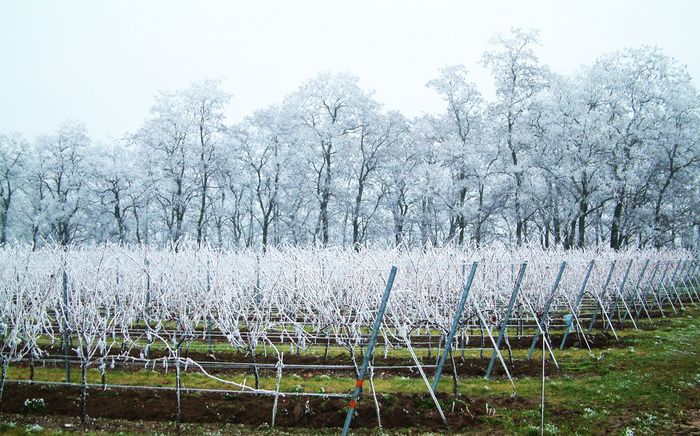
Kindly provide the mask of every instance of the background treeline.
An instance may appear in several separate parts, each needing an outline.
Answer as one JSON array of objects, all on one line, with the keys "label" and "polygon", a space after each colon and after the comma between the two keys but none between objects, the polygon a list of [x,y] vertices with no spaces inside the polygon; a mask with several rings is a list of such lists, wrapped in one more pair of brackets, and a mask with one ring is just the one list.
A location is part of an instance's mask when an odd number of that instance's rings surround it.
[{"label": "background treeline", "polygon": [[278,106],[263,108],[236,125],[225,122],[224,109],[231,99],[216,79],[194,83],[187,89],[157,94],[151,113],[140,129],[108,144],[94,144],[80,122],[66,122],[55,131],[30,141],[17,134],[0,135],[0,242],[28,242],[33,244],[113,241],[157,245],[179,244],[185,239],[225,248],[294,244],[403,244],[484,243],[499,241],[519,245],[528,241],[568,248],[604,243],[616,249],[627,245],[697,247],[700,236],[700,98],[685,67],[656,48],[635,48],[602,55],[597,61],[568,76],[555,74],[537,60],[537,32],[517,30],[494,38],[482,61],[492,74],[496,91],[494,99],[485,100],[462,66],[446,66],[426,85],[445,99],[444,112],[411,119],[386,109],[352,75],[323,73],[301,85]]}]

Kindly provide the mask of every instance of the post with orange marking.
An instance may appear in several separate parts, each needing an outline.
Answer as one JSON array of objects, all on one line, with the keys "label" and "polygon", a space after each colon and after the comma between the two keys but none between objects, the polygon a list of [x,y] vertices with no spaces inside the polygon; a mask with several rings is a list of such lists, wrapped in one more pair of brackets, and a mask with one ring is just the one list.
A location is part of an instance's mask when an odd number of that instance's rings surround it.
[{"label": "post with orange marking", "polygon": [[362,389],[363,382],[369,363],[371,360],[379,329],[380,328],[397,271],[397,266],[392,266],[386,286],[378,311],[368,343],[356,385],[351,397],[342,433],[343,436],[348,434],[351,423]]}]

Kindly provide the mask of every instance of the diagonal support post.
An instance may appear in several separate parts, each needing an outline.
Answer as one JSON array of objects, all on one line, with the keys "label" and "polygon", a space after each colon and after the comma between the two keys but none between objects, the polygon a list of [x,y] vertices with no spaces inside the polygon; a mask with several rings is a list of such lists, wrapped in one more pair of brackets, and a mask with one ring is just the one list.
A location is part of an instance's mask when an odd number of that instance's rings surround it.
[{"label": "diagonal support post", "polygon": [[[587,269],[578,294],[576,299],[575,304],[572,308],[572,312],[577,312],[580,304],[583,298],[590,275],[594,265],[594,260],[591,260],[589,264]],[[564,348],[569,333],[570,325],[567,325],[566,331],[565,331],[560,344],[560,349]],[[572,313],[574,317],[577,317],[576,313]]]},{"label": "diagonal support post", "polygon": [[[658,290],[654,286],[653,277],[651,281],[650,281],[647,289],[651,291],[652,296],[658,307],[661,313],[662,317],[666,317],[663,311],[662,306],[662,302],[659,298],[658,294]],[[668,265],[667,263],[660,278],[659,283],[663,283],[664,279],[668,270]],[[657,263],[659,264],[662,262],[660,261]]]},{"label": "diagonal support post", "polygon": [[[521,264],[519,272],[504,318],[499,331],[499,335],[495,347],[497,350],[501,345],[513,307],[522,283],[527,265],[527,263],[525,262]],[[485,377],[485,378],[489,379],[497,357],[495,350],[494,350],[489,363]]]},{"label": "diagonal support post", "polygon": [[695,265],[692,270],[693,271],[688,274],[688,282],[693,285],[693,291],[696,295],[696,299],[700,300],[700,296],[697,291],[700,287],[700,283],[697,278],[698,274],[698,270],[700,267],[700,265],[696,259],[695,261]]},{"label": "diagonal support post", "polygon": [[[629,296],[629,304],[635,309],[635,313],[638,315],[640,310],[643,308],[646,312],[646,308],[643,301],[641,301],[641,296],[639,292],[643,277],[650,262],[647,258],[637,278],[636,285],[632,289],[632,291]],[[637,305],[637,300],[639,298],[641,305],[638,309]],[[635,317],[630,312],[630,317],[635,320]],[[624,321],[627,315],[625,314],[622,319]]]},{"label": "diagonal support post", "polygon": [[[596,294],[594,290],[592,293],[595,298],[596,303],[599,303],[599,300],[602,300],[601,295],[605,295],[608,289],[608,285],[609,285],[612,278],[613,273],[615,270],[615,265],[617,265],[617,261],[614,259],[610,265],[610,270],[608,271],[608,275],[602,288],[600,288],[600,294]],[[591,318],[591,322],[588,326],[588,334],[593,330],[593,326],[598,318],[598,311],[602,311],[605,312],[605,308],[601,304],[596,304],[595,310]]]},{"label": "diagonal support post", "polygon": [[625,309],[625,316],[629,315],[635,329],[638,330],[638,328],[629,308],[625,300],[624,294],[624,290],[631,268],[633,263],[633,259],[630,259],[619,288],[617,290],[617,295],[623,305]]},{"label": "diagonal support post", "polygon": [[602,299],[600,296],[605,294],[607,292],[607,288],[610,282],[616,266],[616,260],[613,260],[604,284],[601,289],[601,293],[595,296],[595,290],[593,293],[597,304],[590,323],[588,328],[588,332],[591,333],[599,312],[600,311],[606,312],[604,307],[602,305]]},{"label": "diagonal support post", "polygon": [[380,328],[397,271],[397,266],[392,266],[387,282],[373,327],[367,346],[363,361],[356,384],[356,386],[352,394],[342,433],[343,436],[347,435],[357,406],[357,402],[362,391],[362,384],[369,364],[371,360],[377,337]]},{"label": "diagonal support post", "polygon": [[688,264],[687,260],[681,260],[683,265],[680,272],[678,276],[677,282],[678,286],[685,290],[688,295],[689,300],[691,304],[695,304],[691,293],[685,281],[685,276]]},{"label": "diagonal support post", "polygon": [[[668,261],[663,275],[660,281],[659,286],[659,290],[663,290],[666,295],[674,313],[677,314],[677,311],[673,303],[672,298],[670,294],[666,285],[668,278],[667,278],[671,268],[673,261]],[[660,305],[663,301],[663,297],[660,298]],[[660,291],[658,293],[660,296]]]},{"label": "diagonal support post", "polygon": [[[651,287],[654,280],[660,264],[660,261],[657,261],[653,269],[651,276],[648,280],[648,285],[645,289],[643,295],[642,293],[640,299],[641,303],[641,307],[644,308],[647,313],[647,315],[651,320],[651,314],[648,309],[647,311],[646,304],[648,301],[648,297],[649,287]],[[640,313],[640,309],[638,309],[636,313],[636,317],[638,318]]]},{"label": "diagonal support post", "polygon": [[548,317],[550,307],[554,299],[555,294],[558,288],[564,271],[567,264],[564,260],[561,264],[557,275],[551,291],[546,301],[543,313],[540,318],[539,325],[539,331],[536,333],[530,348],[528,352],[527,359],[531,359],[535,348],[539,338],[542,333],[543,333],[544,327]]},{"label": "diagonal support post", "polygon": [[676,297],[678,302],[681,309],[685,309],[681,297],[675,284],[676,282],[676,278],[681,267],[683,265],[683,261],[679,261],[676,265],[674,272],[671,277],[667,282],[669,286],[667,287],[672,290]]},{"label": "diagonal support post", "polygon": [[684,275],[683,280],[684,286],[695,294],[697,302],[700,302],[700,295],[698,295],[697,288],[693,284],[691,280],[693,273],[693,261],[688,260],[688,266],[687,270]]},{"label": "diagonal support post", "polygon": [[443,367],[451,349],[454,336],[456,332],[471,287],[474,279],[477,267],[477,262],[473,262],[468,278],[464,286],[459,304],[451,325],[451,328],[445,342],[445,347],[439,360],[438,364],[432,385],[432,390],[436,391],[442,372]]}]

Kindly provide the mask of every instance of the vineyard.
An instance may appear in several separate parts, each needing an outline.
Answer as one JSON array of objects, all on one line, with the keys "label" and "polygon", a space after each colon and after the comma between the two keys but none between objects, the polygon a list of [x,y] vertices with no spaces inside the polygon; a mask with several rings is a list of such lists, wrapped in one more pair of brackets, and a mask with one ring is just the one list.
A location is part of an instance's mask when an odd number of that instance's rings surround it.
[{"label": "vineyard", "polygon": [[[479,417],[494,414],[489,405],[468,403],[471,387],[484,378],[502,381],[501,389],[509,394],[499,407],[517,407],[519,385],[524,378],[542,380],[542,402],[526,405],[540,416],[545,427],[545,378],[567,375],[567,360],[575,351],[596,357],[601,350],[622,346],[628,333],[652,327],[656,320],[677,317],[700,301],[699,264],[694,254],[683,250],[544,250],[536,247],[428,248],[421,250],[377,249],[354,251],[329,248],[278,248],[262,253],[187,247],[172,251],[102,245],[74,247],[6,247],[0,249],[0,349],[2,364],[0,402],[3,412],[25,410],[31,398],[53,395],[55,404],[62,395],[77,398],[77,404],[54,405],[51,413],[80,416],[83,424],[95,415],[109,417],[110,408],[119,416],[174,422],[229,422],[287,428],[400,428],[414,426],[443,430],[468,429]],[[384,393],[390,379],[411,387]],[[224,399],[228,408],[212,407]]]}]

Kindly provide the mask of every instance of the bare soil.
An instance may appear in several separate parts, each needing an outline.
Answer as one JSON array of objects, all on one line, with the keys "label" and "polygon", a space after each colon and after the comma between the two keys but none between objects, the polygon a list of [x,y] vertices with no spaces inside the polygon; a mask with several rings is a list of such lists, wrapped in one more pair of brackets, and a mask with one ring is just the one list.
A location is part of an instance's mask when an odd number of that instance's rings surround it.
[{"label": "bare soil", "polygon": [[[182,421],[193,423],[228,423],[245,424],[251,426],[270,425],[274,398],[265,396],[239,395],[211,393],[184,393],[182,399]],[[89,393],[87,408],[89,417],[130,420],[135,421],[165,421],[174,419],[176,400],[174,391],[156,392],[141,390],[108,389],[104,391],[92,389]],[[333,399],[294,397],[279,397],[276,425],[280,427],[328,428],[341,427],[347,412],[345,400]],[[2,404],[2,413],[26,413],[24,403],[26,399],[43,398],[46,404],[46,409],[35,414],[46,415],[79,416],[79,391],[78,387],[28,385],[7,383]],[[411,395],[393,394],[378,396],[381,409],[381,419],[383,428],[426,428],[446,430],[432,400],[428,395]],[[535,406],[519,396],[483,399],[461,399],[451,411],[452,397],[445,394],[438,394],[452,430],[460,429],[476,425],[478,417],[488,415],[485,407],[487,400],[493,407],[530,408]],[[373,428],[377,426],[375,406],[370,396],[364,396],[358,406],[358,415],[353,421],[353,428]]]}]

